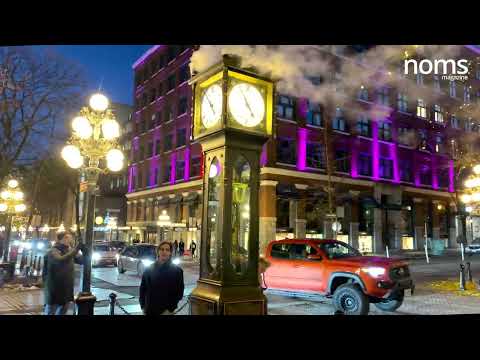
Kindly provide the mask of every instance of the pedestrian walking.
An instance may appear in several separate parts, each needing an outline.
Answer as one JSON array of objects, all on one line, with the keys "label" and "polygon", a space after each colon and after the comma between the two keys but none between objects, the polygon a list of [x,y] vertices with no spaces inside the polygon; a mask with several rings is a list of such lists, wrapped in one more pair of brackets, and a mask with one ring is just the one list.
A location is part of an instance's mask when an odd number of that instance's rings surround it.
[{"label": "pedestrian walking", "polygon": [[77,255],[82,246],[79,242],[74,248],[73,237],[71,233],[68,231],[57,234],[57,240],[51,249],[47,253],[44,258],[44,266],[43,273],[44,285],[45,315],[66,315],[70,304],[73,300],[74,292],[74,262],[81,262],[81,258]]},{"label": "pedestrian walking", "polygon": [[145,270],[141,282],[139,296],[140,305],[144,314],[149,316],[168,315],[172,315],[174,311],[177,307],[179,302],[183,297],[184,289],[184,285],[183,270],[172,263],[172,255],[173,247],[171,243],[164,241],[159,246],[157,250],[157,259],[154,264]]},{"label": "pedestrian walking", "polygon": [[195,253],[197,245],[196,244],[194,240],[193,239],[190,245],[190,250],[192,255],[192,259],[195,258]]},{"label": "pedestrian walking", "polygon": [[185,244],[182,239],[181,239],[178,245],[179,255],[181,257],[183,257],[185,249]]},{"label": "pedestrian walking", "polygon": [[173,257],[176,257],[177,255],[178,247],[178,243],[176,239],[173,244]]}]

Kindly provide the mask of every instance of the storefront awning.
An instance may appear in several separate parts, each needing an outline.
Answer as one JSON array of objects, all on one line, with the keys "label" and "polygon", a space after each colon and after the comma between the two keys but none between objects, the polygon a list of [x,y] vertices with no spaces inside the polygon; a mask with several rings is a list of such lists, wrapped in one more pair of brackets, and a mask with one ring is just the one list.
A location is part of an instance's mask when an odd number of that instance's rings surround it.
[{"label": "storefront awning", "polygon": [[366,208],[380,208],[380,204],[378,203],[374,197],[370,196],[365,196],[359,199],[363,207],[364,206]]},{"label": "storefront awning", "polygon": [[199,198],[199,194],[196,192],[192,193],[188,193],[190,194],[185,198],[184,197],[183,202],[191,202],[195,201]]},{"label": "storefront awning", "polygon": [[164,197],[159,200],[158,201],[158,205],[166,205],[168,204],[170,199],[168,197]]}]

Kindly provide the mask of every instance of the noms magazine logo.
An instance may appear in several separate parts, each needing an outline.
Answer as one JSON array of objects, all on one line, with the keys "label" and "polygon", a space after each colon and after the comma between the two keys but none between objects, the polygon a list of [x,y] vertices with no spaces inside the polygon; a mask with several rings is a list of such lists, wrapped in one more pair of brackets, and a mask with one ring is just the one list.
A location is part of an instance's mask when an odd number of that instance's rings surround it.
[{"label": "noms magazine logo", "polygon": [[433,60],[425,59],[418,61],[414,59],[410,59],[408,60],[404,60],[404,71],[406,75],[411,74],[411,70],[413,69],[413,74],[421,74],[428,75],[432,74],[437,75],[441,75],[441,80],[448,80],[452,81],[457,80],[463,81],[468,80],[469,66],[469,61],[465,59],[458,60],[448,59],[449,60],[441,59],[437,59]]}]

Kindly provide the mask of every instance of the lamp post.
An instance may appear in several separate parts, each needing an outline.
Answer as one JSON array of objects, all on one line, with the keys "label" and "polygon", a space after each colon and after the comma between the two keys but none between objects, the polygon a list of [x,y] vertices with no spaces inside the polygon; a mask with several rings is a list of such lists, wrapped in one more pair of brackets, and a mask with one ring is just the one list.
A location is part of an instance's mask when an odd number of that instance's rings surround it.
[{"label": "lamp post", "polygon": [[169,215],[167,214],[166,210],[163,210],[161,215],[158,218],[157,224],[160,228],[161,229],[160,234],[161,235],[160,239],[160,243],[164,241],[164,231],[165,227],[170,227],[171,225],[171,223]]},{"label": "lamp post", "polygon": [[[91,259],[93,240],[95,200],[98,179],[100,174],[109,170],[115,172],[123,168],[124,155],[118,148],[117,140],[120,135],[120,127],[109,107],[109,101],[103,94],[95,94],[90,98],[89,107],[84,107],[80,112],[79,116],[75,117],[72,122],[73,134],[69,141],[62,151],[62,157],[72,169],[82,169],[87,185],[87,205],[85,225],[84,258],[82,285],[82,290],[77,296],[76,301],[79,315],[93,315],[94,304],[96,299],[91,292]],[[100,162],[105,157],[107,166],[102,168]]]},{"label": "lamp post", "polygon": [[12,222],[14,215],[25,211],[27,206],[23,203],[24,193],[18,188],[18,181],[14,179],[7,180],[7,186],[0,191],[0,214],[6,214],[7,216],[5,244],[3,256],[3,261],[6,262],[8,261],[9,249],[10,235],[12,227]]}]

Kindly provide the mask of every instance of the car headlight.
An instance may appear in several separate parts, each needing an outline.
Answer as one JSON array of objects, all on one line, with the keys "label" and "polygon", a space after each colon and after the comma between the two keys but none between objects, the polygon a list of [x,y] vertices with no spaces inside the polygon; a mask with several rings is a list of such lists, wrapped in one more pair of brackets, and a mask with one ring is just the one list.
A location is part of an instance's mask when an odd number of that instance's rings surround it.
[{"label": "car headlight", "polygon": [[96,261],[100,260],[101,259],[101,255],[99,253],[95,252],[93,252],[92,257],[93,260]]},{"label": "car headlight", "polygon": [[363,270],[361,271],[365,272],[371,276],[377,278],[375,277],[379,277],[385,274],[385,269],[381,267],[366,267],[361,269]]},{"label": "car headlight", "polygon": [[153,260],[147,259],[143,259],[141,260],[143,265],[146,267],[147,267],[151,266],[154,262]]},{"label": "car headlight", "polygon": [[32,249],[32,244],[28,242],[25,243],[25,248],[29,250]]},{"label": "car headlight", "polygon": [[178,258],[174,258],[176,259],[173,259],[172,263],[176,265],[179,265],[180,263],[180,259]]},{"label": "car headlight", "polygon": [[41,242],[37,244],[37,248],[38,250],[42,250],[45,246],[43,242],[42,244]]}]

